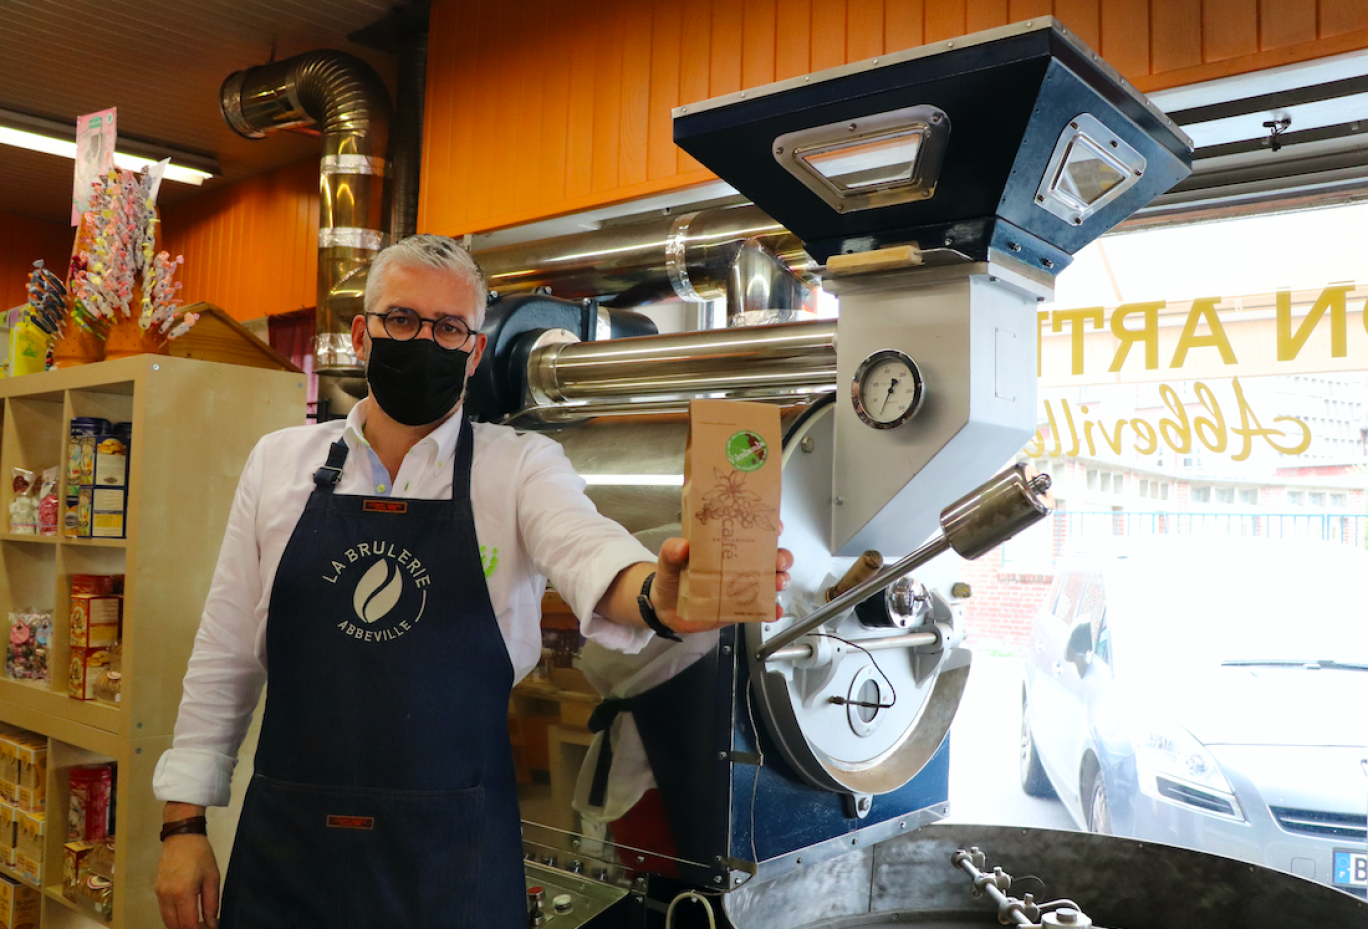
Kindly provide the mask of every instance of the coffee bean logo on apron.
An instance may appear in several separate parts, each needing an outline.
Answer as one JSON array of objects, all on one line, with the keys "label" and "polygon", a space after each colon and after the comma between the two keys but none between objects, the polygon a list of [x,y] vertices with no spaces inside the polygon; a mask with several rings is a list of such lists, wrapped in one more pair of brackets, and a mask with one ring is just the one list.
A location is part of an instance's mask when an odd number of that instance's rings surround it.
[{"label": "coffee bean logo on apron", "polygon": [[365,642],[380,643],[394,641],[408,632],[422,619],[431,578],[423,561],[409,551],[382,540],[359,543],[345,550],[341,556],[329,560],[330,573],[323,574],[323,580],[340,587],[339,594],[355,579],[350,595],[349,615],[337,622],[336,627],[343,635]]}]

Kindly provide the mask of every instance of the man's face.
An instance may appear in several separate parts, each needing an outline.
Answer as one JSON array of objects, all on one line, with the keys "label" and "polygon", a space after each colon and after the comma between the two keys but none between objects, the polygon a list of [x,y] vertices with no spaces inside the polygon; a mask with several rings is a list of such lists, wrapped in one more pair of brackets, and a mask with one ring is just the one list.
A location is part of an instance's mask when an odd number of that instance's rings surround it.
[{"label": "man's face", "polygon": [[[422,319],[434,321],[446,316],[456,316],[473,330],[477,319],[477,312],[485,297],[469,279],[445,270],[423,265],[396,264],[389,268],[372,311],[383,314],[401,308],[413,309]],[[381,319],[373,316],[356,316],[352,323],[353,348],[361,360],[368,358],[371,340],[388,338]],[[487,340],[481,332],[467,349],[470,353],[466,372],[469,379],[479,365]],[[433,336],[432,325],[422,325],[417,338],[431,340]]]}]

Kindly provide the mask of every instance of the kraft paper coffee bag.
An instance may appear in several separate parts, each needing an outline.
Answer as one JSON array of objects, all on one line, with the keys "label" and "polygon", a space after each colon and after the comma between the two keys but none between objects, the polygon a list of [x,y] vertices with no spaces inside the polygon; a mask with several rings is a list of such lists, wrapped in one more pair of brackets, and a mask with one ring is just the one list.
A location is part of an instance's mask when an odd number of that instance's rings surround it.
[{"label": "kraft paper coffee bag", "polygon": [[690,403],[690,423],[685,462],[683,500],[683,535],[690,543],[689,563],[681,582],[679,613],[688,620],[721,623],[772,621],[775,616],[775,572],[779,532],[779,510],[782,479],[780,415],[778,406],[740,401],[696,400]]}]

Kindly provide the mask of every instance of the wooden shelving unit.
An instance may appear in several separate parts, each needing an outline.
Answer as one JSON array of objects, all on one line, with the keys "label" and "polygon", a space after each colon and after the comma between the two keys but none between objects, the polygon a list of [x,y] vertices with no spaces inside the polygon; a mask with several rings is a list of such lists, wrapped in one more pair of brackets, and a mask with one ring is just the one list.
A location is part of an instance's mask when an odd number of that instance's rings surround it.
[{"label": "wooden shelving unit", "polygon": [[[160,805],[152,795],[151,778],[157,759],[170,744],[184,674],[241,468],[256,440],[267,432],[304,422],[306,383],[299,373],[163,356],[146,355],[0,381],[0,529],[7,529],[13,466],[37,471],[63,462],[70,418],[89,415],[133,424],[126,539],[76,539],[0,534],[0,622],[8,632],[8,611],[51,608],[54,627],[47,685],[0,679],[0,720],[48,737],[47,834],[43,888],[44,929],[105,925],[61,897],[61,868],[71,767],[110,761],[118,763],[116,873],[113,928],[146,929],[162,925],[153,889],[159,851]],[[70,576],[77,574],[123,574],[126,578],[122,645],[124,681],[119,705],[77,701],[67,696]]]}]

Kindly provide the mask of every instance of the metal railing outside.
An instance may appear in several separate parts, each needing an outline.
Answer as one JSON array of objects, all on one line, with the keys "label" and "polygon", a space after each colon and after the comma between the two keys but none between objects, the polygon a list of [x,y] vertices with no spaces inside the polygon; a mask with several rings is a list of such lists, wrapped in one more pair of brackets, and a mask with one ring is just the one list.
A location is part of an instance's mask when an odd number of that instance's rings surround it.
[{"label": "metal railing outside", "polygon": [[1089,540],[1123,536],[1169,536],[1250,537],[1328,541],[1368,547],[1368,514],[1316,513],[1278,513],[1098,511],[1065,511],[1054,512],[1041,528],[1049,533],[1050,543],[1046,547],[1038,536],[1032,543],[1025,539],[1019,544],[1009,543],[1000,549],[1001,564],[1005,567],[1038,569],[1053,566],[1061,556],[1079,548]]}]

